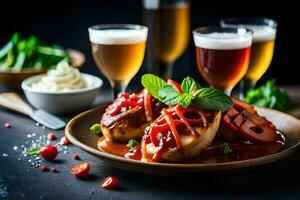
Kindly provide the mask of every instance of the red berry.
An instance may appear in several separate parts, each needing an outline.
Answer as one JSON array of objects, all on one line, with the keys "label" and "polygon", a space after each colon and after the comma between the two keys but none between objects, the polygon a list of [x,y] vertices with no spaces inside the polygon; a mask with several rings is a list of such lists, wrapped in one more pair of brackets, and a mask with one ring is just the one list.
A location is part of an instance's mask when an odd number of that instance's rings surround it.
[{"label": "red berry", "polygon": [[40,149],[39,154],[45,159],[49,161],[53,160],[57,156],[58,152],[56,147],[52,145],[47,145],[49,146],[45,146]]},{"label": "red berry", "polygon": [[117,178],[113,176],[110,176],[106,178],[101,184],[102,187],[106,189],[115,189],[119,186],[119,182],[118,178]]},{"label": "red berry", "polygon": [[49,140],[52,141],[56,139],[56,137],[54,133],[52,132],[50,132],[47,137],[48,137]]},{"label": "red berry", "polygon": [[52,167],[51,170],[51,172],[56,173],[57,173],[57,169],[54,167]]},{"label": "red berry", "polygon": [[65,137],[61,138],[61,142],[63,146],[64,144],[66,147],[69,143],[68,139],[64,136]]},{"label": "red berry", "polygon": [[80,178],[85,178],[89,176],[90,167],[89,163],[85,162],[81,162],[83,163],[80,163],[76,165],[71,169],[71,173],[77,177]]},{"label": "red berry", "polygon": [[8,122],[7,121],[4,125],[5,128],[11,128],[13,126]]},{"label": "red berry", "polygon": [[39,168],[43,171],[47,171],[48,170],[46,166],[43,165]]},{"label": "red berry", "polygon": [[73,157],[74,159],[78,160],[79,159],[79,155],[78,154],[74,154]]}]

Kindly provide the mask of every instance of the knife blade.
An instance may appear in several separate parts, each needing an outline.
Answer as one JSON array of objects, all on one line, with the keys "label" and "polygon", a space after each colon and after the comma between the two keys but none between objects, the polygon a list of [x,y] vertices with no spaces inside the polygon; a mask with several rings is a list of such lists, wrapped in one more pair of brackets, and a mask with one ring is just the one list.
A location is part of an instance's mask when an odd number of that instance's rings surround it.
[{"label": "knife blade", "polygon": [[43,110],[34,110],[30,116],[30,117],[39,123],[51,129],[57,130],[65,127],[66,125],[66,123],[62,120],[55,116]]},{"label": "knife blade", "polygon": [[48,128],[56,130],[65,127],[66,123],[62,120],[55,116],[43,110],[37,109],[39,110],[35,110],[22,100],[22,98],[17,94],[12,92],[9,92],[5,93],[0,93],[0,106],[22,113],[29,116],[36,121]]}]

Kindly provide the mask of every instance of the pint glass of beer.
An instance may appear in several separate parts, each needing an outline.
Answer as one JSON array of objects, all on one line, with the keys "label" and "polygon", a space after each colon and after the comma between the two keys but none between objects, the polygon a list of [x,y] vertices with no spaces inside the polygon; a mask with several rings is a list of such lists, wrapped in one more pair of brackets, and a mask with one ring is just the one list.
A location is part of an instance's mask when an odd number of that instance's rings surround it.
[{"label": "pint glass of beer", "polygon": [[251,53],[250,64],[247,72],[243,80],[242,85],[242,89],[244,93],[248,89],[254,87],[256,83],[262,76],[267,70],[270,65],[273,55],[274,48],[275,44],[276,31],[277,27],[277,21],[265,18],[229,18],[220,21],[222,27],[234,27],[247,28],[253,31],[253,41],[251,49]]},{"label": "pint glass of beer", "polygon": [[190,4],[188,0],[143,0],[143,20],[145,25],[149,28],[149,32],[145,62],[148,68],[149,72],[157,74],[167,79],[171,77],[174,63],[184,52],[188,46],[190,33]]},{"label": "pint glass of beer", "polygon": [[196,48],[196,59],[198,70],[203,77],[209,84],[211,86],[221,90],[229,95],[236,84],[243,78],[247,71],[250,59],[250,55],[252,40],[252,31],[244,28],[233,28],[211,27],[201,27],[193,30],[193,35]]},{"label": "pint glass of beer", "polygon": [[109,80],[113,89],[114,98],[116,98],[119,92],[124,92],[127,86],[130,81],[136,74],[140,68],[142,64],[145,52],[146,43],[148,31],[147,27],[138,25],[122,24],[110,24],[106,25],[97,25],[93,26],[88,29],[89,33],[89,37],[91,42],[92,54],[98,68]]}]

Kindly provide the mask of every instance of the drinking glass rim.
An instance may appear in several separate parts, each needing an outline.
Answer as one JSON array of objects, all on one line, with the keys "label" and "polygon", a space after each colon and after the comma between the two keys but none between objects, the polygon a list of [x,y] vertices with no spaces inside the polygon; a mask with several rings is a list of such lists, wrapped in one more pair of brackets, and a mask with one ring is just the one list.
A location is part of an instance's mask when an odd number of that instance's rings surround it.
[{"label": "drinking glass rim", "polygon": [[[275,29],[277,28],[278,24],[276,20],[264,17],[249,17],[243,18],[233,17],[229,17],[231,18],[227,18],[220,20],[220,24],[223,25],[233,25],[238,27],[247,26],[256,26],[267,27],[271,27]],[[237,22],[240,21],[240,23],[235,23],[233,22]],[[259,21],[263,23],[258,23]]]},{"label": "drinking glass rim", "polygon": [[90,26],[88,29],[89,32],[95,32],[105,30],[112,30],[116,29],[116,30],[120,29],[133,30],[140,30],[146,32],[148,32],[148,27],[142,25],[136,24],[95,24],[97,25]]},{"label": "drinking glass rim", "polygon": [[[216,40],[223,40],[237,38],[247,37],[251,37],[253,36],[253,32],[251,29],[240,27],[230,27],[212,26],[202,26],[204,27],[199,27],[193,30],[193,35],[196,36],[204,37],[209,38]],[[217,37],[209,36],[209,33],[236,33],[236,36],[232,37]],[[198,31],[203,31],[207,29],[208,31],[208,33],[202,33]],[[218,30],[225,30],[223,31],[217,31]],[[215,31],[213,31],[214,29]],[[239,31],[240,29],[240,33]],[[210,30],[212,31],[209,31]],[[235,31],[237,32],[234,32]]]}]

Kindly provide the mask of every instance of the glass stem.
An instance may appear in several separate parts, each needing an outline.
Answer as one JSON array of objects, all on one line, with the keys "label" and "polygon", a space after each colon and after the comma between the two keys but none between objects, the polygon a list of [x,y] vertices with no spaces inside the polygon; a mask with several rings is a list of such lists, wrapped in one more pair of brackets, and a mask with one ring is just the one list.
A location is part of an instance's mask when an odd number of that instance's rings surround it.
[{"label": "glass stem", "polygon": [[117,98],[118,94],[126,91],[126,88],[128,84],[119,84],[111,83],[111,85],[113,92],[113,100]]},{"label": "glass stem", "polygon": [[174,62],[167,63],[161,62],[160,61],[160,65],[158,71],[159,69],[158,74],[159,76],[163,76],[161,77],[166,80],[172,78],[172,74],[174,65]]},{"label": "glass stem", "polygon": [[245,79],[240,82],[240,86],[239,99],[242,100],[244,99],[245,95],[246,95],[248,90],[253,89],[255,87],[256,83],[255,81],[252,81]]}]

